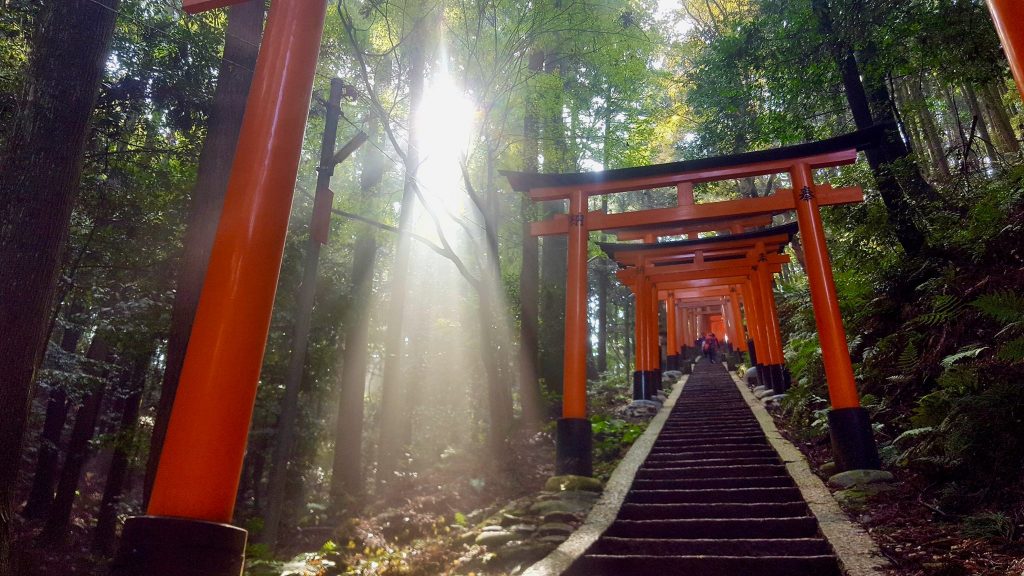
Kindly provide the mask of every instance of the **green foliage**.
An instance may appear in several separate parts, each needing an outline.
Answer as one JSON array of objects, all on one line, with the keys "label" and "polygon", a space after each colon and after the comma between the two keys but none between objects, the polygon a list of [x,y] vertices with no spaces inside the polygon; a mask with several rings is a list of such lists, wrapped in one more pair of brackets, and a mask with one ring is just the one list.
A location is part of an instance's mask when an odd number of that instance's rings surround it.
[{"label": "green foliage", "polygon": [[960,531],[966,538],[1001,539],[1008,542],[1012,541],[1015,531],[1015,524],[1012,518],[1001,512],[985,512],[965,517],[962,521]]},{"label": "green foliage", "polygon": [[602,460],[611,460],[620,458],[624,450],[629,448],[636,439],[642,434],[646,427],[645,425],[631,423],[624,420],[605,416],[596,415],[591,418],[595,455]]},{"label": "green foliage", "polygon": [[939,294],[934,297],[930,311],[917,317],[916,322],[920,325],[926,327],[933,327],[948,323],[956,319],[963,304],[960,298],[947,294]]}]

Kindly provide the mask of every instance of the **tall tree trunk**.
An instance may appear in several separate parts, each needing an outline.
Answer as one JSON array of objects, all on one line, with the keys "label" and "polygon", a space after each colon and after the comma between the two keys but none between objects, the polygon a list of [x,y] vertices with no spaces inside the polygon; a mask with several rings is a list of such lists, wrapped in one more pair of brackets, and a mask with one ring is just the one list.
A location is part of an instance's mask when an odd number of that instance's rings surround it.
[{"label": "tall tree trunk", "polygon": [[929,107],[925,98],[920,80],[912,79],[907,83],[911,99],[917,108],[919,121],[926,140],[932,161],[932,165],[941,180],[946,181],[951,177],[946,157],[945,150]]},{"label": "tall tree trunk", "polygon": [[974,120],[973,123],[976,127],[977,133],[977,137],[982,140],[984,146],[987,154],[991,162],[995,162],[998,157],[998,153],[994,145],[986,122],[986,118],[982,110],[973,86],[965,82],[962,86],[962,92],[968,104],[969,108]]},{"label": "tall tree trunk", "polygon": [[31,399],[33,376],[45,348],[62,253],[66,245],[71,213],[77,194],[89,119],[99,89],[114,27],[119,0],[65,0],[44,3],[36,19],[37,25],[22,98],[0,161],[0,276],[0,447],[0,563],[0,574],[14,573],[11,544],[14,496]]},{"label": "tall tree trunk", "polygon": [[501,289],[501,272],[499,255],[497,190],[495,184],[495,173],[496,155],[490,139],[484,141],[487,148],[486,168],[487,172],[484,205],[480,207],[483,216],[486,250],[480,284],[479,299],[479,324],[483,346],[481,352],[487,380],[489,429],[488,438],[491,453],[499,467],[507,467],[513,464],[506,456],[508,435],[512,427],[513,409],[510,385],[501,369],[500,330],[497,320],[498,295]]},{"label": "tall tree trunk", "polygon": [[[564,372],[565,319],[565,295],[567,275],[567,235],[551,235],[544,238],[540,255],[539,327],[538,332],[539,356],[539,375],[548,390],[561,392]],[[563,88],[545,109],[542,120],[543,171],[550,174],[569,170],[566,130],[563,117],[564,76],[566,72],[561,61],[549,54],[545,66],[545,73],[561,77]],[[565,202],[544,202],[542,209],[546,218],[565,211]]]},{"label": "tall tree trunk", "polygon": [[[371,305],[377,243],[374,231],[369,225],[360,224],[354,249],[350,289],[350,302],[345,319],[344,348],[340,375],[332,474],[330,492],[332,513],[339,514],[345,510],[358,509],[364,490],[362,447],[364,424],[364,407],[369,347],[369,312]],[[361,203],[368,204],[378,189],[384,174],[384,159],[379,150],[379,128],[377,119],[371,119],[367,127],[367,133],[373,145],[364,147],[360,180]]]},{"label": "tall tree trunk", "polygon": [[168,337],[166,363],[151,441],[144,488],[144,500],[148,502],[176,392],[228,182],[262,34],[264,7],[264,0],[250,0],[230,7],[227,12],[228,19],[224,49],[205,140],[200,155],[196,182],[193,191],[179,269]]},{"label": "tall tree trunk", "polygon": [[400,454],[409,441],[406,432],[410,423],[408,417],[410,409],[402,363],[405,348],[403,338],[403,322],[407,298],[411,240],[412,217],[416,200],[416,178],[420,161],[418,146],[419,131],[417,127],[417,118],[423,97],[426,67],[426,35],[421,29],[416,38],[407,40],[413,44],[410,51],[409,91],[410,107],[408,122],[408,145],[405,156],[405,181],[399,221],[399,232],[394,263],[391,272],[392,279],[385,337],[385,363],[383,372],[377,478],[378,483],[385,487],[396,470]]},{"label": "tall tree trunk", "polygon": [[93,536],[93,550],[101,554],[109,555],[114,547],[119,507],[128,474],[130,461],[134,454],[141,401],[145,387],[146,375],[152,358],[152,354],[143,354],[136,359],[127,377],[127,386],[119,390],[124,398],[118,435],[109,467],[102,499]]},{"label": "tall tree trunk", "polygon": [[1020,143],[1014,131],[1008,114],[1002,100],[995,82],[990,82],[983,86],[980,96],[981,102],[989,112],[993,131],[1002,150],[1010,154],[1017,154],[1020,150]]},{"label": "tall tree trunk", "polygon": [[[912,205],[908,198],[930,199],[935,192],[921,177],[916,168],[900,167],[898,171],[903,175],[902,181],[897,175],[897,170],[893,163],[907,158],[909,151],[895,127],[895,117],[889,102],[889,95],[883,79],[877,74],[868,75],[863,82],[860,68],[852,50],[833,28],[833,21],[827,0],[812,0],[812,6],[823,34],[829,39],[832,54],[839,69],[847,100],[856,125],[861,130],[876,124],[871,105],[875,104],[881,122],[892,122],[892,127],[886,131],[881,144],[864,152],[876,180],[878,188],[898,241],[908,256],[916,256],[925,246],[925,237],[914,221]],[[864,53],[868,60],[872,60],[873,48],[865,48]],[[871,89],[866,88],[865,83],[872,76]]]},{"label": "tall tree trunk", "polygon": [[[318,276],[321,241],[327,239],[319,237],[314,228],[318,223],[317,205],[321,199],[331,198],[330,182],[335,170],[335,153],[338,126],[341,114],[340,106],[346,86],[338,79],[333,79],[330,84],[322,141],[313,219],[309,227],[301,283],[298,290],[295,318],[292,334],[292,346],[285,381],[285,390],[273,444],[270,479],[268,485],[268,511],[261,540],[272,549],[276,547],[285,498],[285,485],[288,465],[291,460],[298,416],[299,393],[305,367]],[[328,213],[324,216],[329,219],[330,206],[326,206]]]},{"label": "tall tree trunk", "polygon": [[[520,199],[521,234],[521,267],[519,279],[520,322],[519,331],[520,350],[519,355],[519,389],[523,420],[527,427],[534,427],[540,422],[541,398],[538,380],[538,353],[539,251],[538,238],[530,234],[530,223],[533,213],[533,203],[524,193]],[[532,90],[528,93],[524,116],[524,171],[536,173],[538,169],[539,137],[538,104]],[[543,67],[544,53],[538,50],[530,52],[528,65],[531,75],[541,74]]]},{"label": "tall tree trunk", "polygon": [[[35,474],[27,502],[22,512],[26,518],[39,519],[47,516],[53,501],[60,456],[60,442],[70,409],[70,404],[66,387],[59,383],[50,393],[47,403],[46,414],[42,431]],[[79,325],[69,325],[63,332],[60,345],[62,350],[69,355],[75,354],[83,332]],[[78,309],[80,305],[72,304],[72,311]]]},{"label": "tall tree trunk", "polygon": [[61,542],[66,537],[70,522],[72,510],[82,470],[90,453],[89,444],[93,437],[100,414],[105,393],[107,373],[99,364],[106,362],[109,356],[108,346],[100,334],[93,337],[87,357],[92,364],[86,367],[84,371],[95,380],[91,389],[85,397],[77,412],[53,504],[41,537],[45,542]]}]

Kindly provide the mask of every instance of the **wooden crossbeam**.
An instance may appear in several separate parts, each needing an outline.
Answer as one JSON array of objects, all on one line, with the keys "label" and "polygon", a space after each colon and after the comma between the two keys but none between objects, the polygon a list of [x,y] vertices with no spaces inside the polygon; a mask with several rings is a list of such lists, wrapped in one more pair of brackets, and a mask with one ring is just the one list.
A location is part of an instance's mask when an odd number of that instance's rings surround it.
[{"label": "wooden crossbeam", "polygon": [[[625,213],[609,214],[599,211],[588,212],[584,219],[584,225],[588,231],[607,230],[621,230],[658,225],[677,225],[713,221],[719,222],[731,219],[769,215],[796,210],[796,201],[791,189],[778,189],[775,193],[768,196],[646,210]],[[850,204],[862,202],[864,198],[862,189],[858,187],[833,188],[829,185],[819,185],[814,188],[818,206]],[[569,217],[565,214],[559,214],[549,219],[530,224],[531,235],[539,236],[569,233]]]},{"label": "wooden crossbeam", "polygon": [[194,14],[242,3],[247,0],[183,0],[183,7],[184,11],[190,14]]}]

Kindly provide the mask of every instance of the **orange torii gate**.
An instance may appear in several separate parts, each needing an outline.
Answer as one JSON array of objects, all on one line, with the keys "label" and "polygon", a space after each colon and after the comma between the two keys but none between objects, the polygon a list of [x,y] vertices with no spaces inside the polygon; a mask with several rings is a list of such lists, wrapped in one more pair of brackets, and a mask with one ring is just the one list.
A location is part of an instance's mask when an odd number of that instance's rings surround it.
[{"label": "orange torii gate", "polygon": [[[790,258],[781,253],[797,229],[795,223],[765,230],[700,239],[650,244],[600,243],[601,248],[624,269],[618,273],[620,279],[631,287],[649,284],[661,292],[693,286],[692,282],[699,282],[705,291],[711,286],[726,288],[738,285],[747,293],[748,323],[756,339],[751,357],[762,381],[779,393],[787,388],[777,314],[771,288],[773,276]],[[639,399],[649,397],[652,387],[647,381],[651,378],[660,378],[660,373],[647,374],[639,368],[634,375],[634,397]],[[670,354],[667,359],[669,369],[678,367],[678,351],[673,349],[674,338],[669,337]],[[674,320],[671,305],[666,324],[671,327]],[[647,342],[638,340],[637,357],[646,356],[639,348]],[[719,313],[724,323],[727,316],[723,307]],[[701,333],[712,331],[710,326],[705,326]],[[644,315],[638,312],[637,319],[643,319]],[[699,292],[698,296],[707,296],[707,292]],[[656,380],[652,389],[658,389]]]},{"label": "orange torii gate", "polygon": [[[534,201],[568,201],[568,212],[530,225],[533,235],[568,234],[564,369],[562,388],[562,416],[557,423],[556,473],[592,474],[591,427],[587,417],[586,364],[588,343],[587,308],[588,299],[587,260],[590,231],[673,227],[714,222],[727,227],[730,221],[796,211],[805,251],[810,289],[822,348],[832,408],[828,419],[838,468],[877,468],[880,464],[868,414],[859,403],[832,274],[819,206],[860,202],[864,198],[860,188],[834,188],[814,183],[813,170],[854,163],[859,150],[877,144],[885,127],[878,126],[819,142],[729,156],[588,173],[544,174],[503,171],[514,189],[525,193]],[[694,184],[780,173],[787,174],[792,187],[761,197],[698,204],[694,202]],[[673,186],[677,192],[677,206],[615,214],[588,210],[588,199],[593,196]],[[657,290],[640,289],[637,297],[647,306],[657,299]],[[658,341],[649,329],[638,335]],[[753,301],[753,295],[744,294],[746,303]],[[747,280],[739,277],[732,284],[741,284]]]}]

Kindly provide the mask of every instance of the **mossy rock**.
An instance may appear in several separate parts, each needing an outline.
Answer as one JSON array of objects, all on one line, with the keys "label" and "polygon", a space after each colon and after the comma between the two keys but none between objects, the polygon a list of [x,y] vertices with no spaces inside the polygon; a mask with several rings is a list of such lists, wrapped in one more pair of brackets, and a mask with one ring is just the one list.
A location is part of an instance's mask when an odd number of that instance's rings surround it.
[{"label": "mossy rock", "polygon": [[578,491],[601,492],[603,489],[602,483],[597,479],[590,477],[570,475],[550,477],[545,484],[544,489],[550,491]]}]

